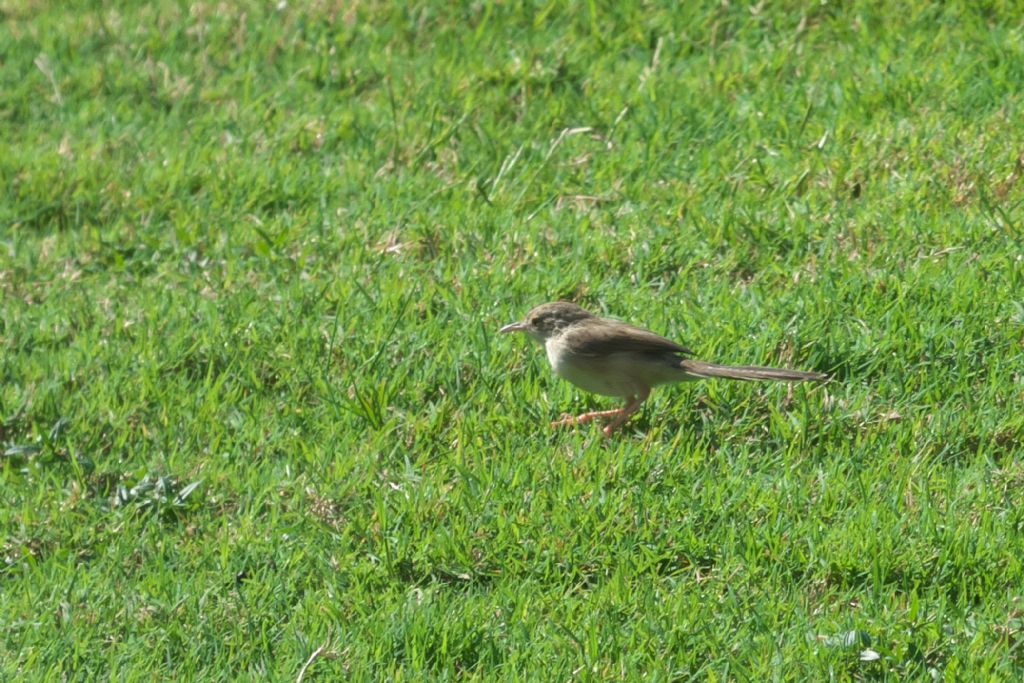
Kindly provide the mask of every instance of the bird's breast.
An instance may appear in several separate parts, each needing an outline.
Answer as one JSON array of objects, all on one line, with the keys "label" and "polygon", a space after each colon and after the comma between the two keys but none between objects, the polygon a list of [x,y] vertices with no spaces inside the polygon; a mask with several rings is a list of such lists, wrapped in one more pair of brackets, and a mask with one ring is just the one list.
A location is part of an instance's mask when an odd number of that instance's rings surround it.
[{"label": "bird's breast", "polygon": [[588,356],[574,353],[556,339],[547,341],[545,345],[549,362],[555,374],[586,391],[603,395],[622,397],[630,397],[650,388],[630,367],[623,358]]}]

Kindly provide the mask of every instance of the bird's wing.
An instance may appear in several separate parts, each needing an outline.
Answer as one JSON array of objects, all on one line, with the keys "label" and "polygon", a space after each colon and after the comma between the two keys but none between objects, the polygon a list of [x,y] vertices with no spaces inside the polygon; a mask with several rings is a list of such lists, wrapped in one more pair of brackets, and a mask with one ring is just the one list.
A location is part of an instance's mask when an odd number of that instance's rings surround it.
[{"label": "bird's wing", "polygon": [[566,342],[575,353],[591,356],[601,356],[614,353],[630,351],[641,353],[671,353],[692,355],[692,351],[674,342],[647,330],[616,321],[601,320],[599,324],[577,325],[578,329],[572,329],[566,332]]}]

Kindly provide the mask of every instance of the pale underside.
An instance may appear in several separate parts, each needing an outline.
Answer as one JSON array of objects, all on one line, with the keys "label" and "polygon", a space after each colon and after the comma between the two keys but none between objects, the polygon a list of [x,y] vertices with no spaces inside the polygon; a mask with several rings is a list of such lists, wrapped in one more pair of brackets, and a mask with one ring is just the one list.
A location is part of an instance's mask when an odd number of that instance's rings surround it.
[{"label": "pale underside", "polygon": [[665,383],[701,379],[688,373],[679,366],[681,358],[670,352],[638,353],[628,351],[612,353],[599,357],[560,352],[560,338],[548,339],[545,345],[549,361],[555,373],[560,377],[589,392],[628,399],[635,396],[646,395],[651,387]]}]

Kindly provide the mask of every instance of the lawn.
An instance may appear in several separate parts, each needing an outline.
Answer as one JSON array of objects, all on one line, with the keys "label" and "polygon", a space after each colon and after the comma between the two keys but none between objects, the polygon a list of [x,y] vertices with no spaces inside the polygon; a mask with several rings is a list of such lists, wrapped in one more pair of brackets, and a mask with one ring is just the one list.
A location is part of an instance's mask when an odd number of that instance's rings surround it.
[{"label": "lawn", "polygon": [[[0,1],[0,680],[341,680],[1019,680],[1024,674],[1024,26],[1015,3],[703,2],[652,4],[297,2]],[[597,427],[550,430],[560,413],[614,406],[553,376],[540,347],[497,330],[539,303],[558,298],[654,329],[716,362],[784,366],[830,373],[823,386],[711,381],[659,389],[620,434],[604,440]]]}]

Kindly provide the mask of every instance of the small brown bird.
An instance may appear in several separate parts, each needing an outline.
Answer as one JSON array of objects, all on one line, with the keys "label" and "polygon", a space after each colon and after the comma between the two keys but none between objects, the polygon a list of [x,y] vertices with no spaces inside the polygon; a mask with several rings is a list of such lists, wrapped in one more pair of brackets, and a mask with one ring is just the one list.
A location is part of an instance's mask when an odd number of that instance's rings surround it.
[{"label": "small brown bird", "polygon": [[549,362],[556,374],[588,392],[624,398],[626,402],[623,408],[585,413],[578,416],[564,415],[551,426],[583,424],[598,418],[612,418],[602,431],[608,437],[638,409],[655,385],[717,377],[745,380],[805,381],[827,379],[826,374],[756,366],[733,366],[710,363],[686,358],[692,351],[650,331],[615,320],[601,318],[572,303],[559,301],[540,305],[532,309],[524,320],[501,327],[501,333],[521,331],[544,344]]}]

